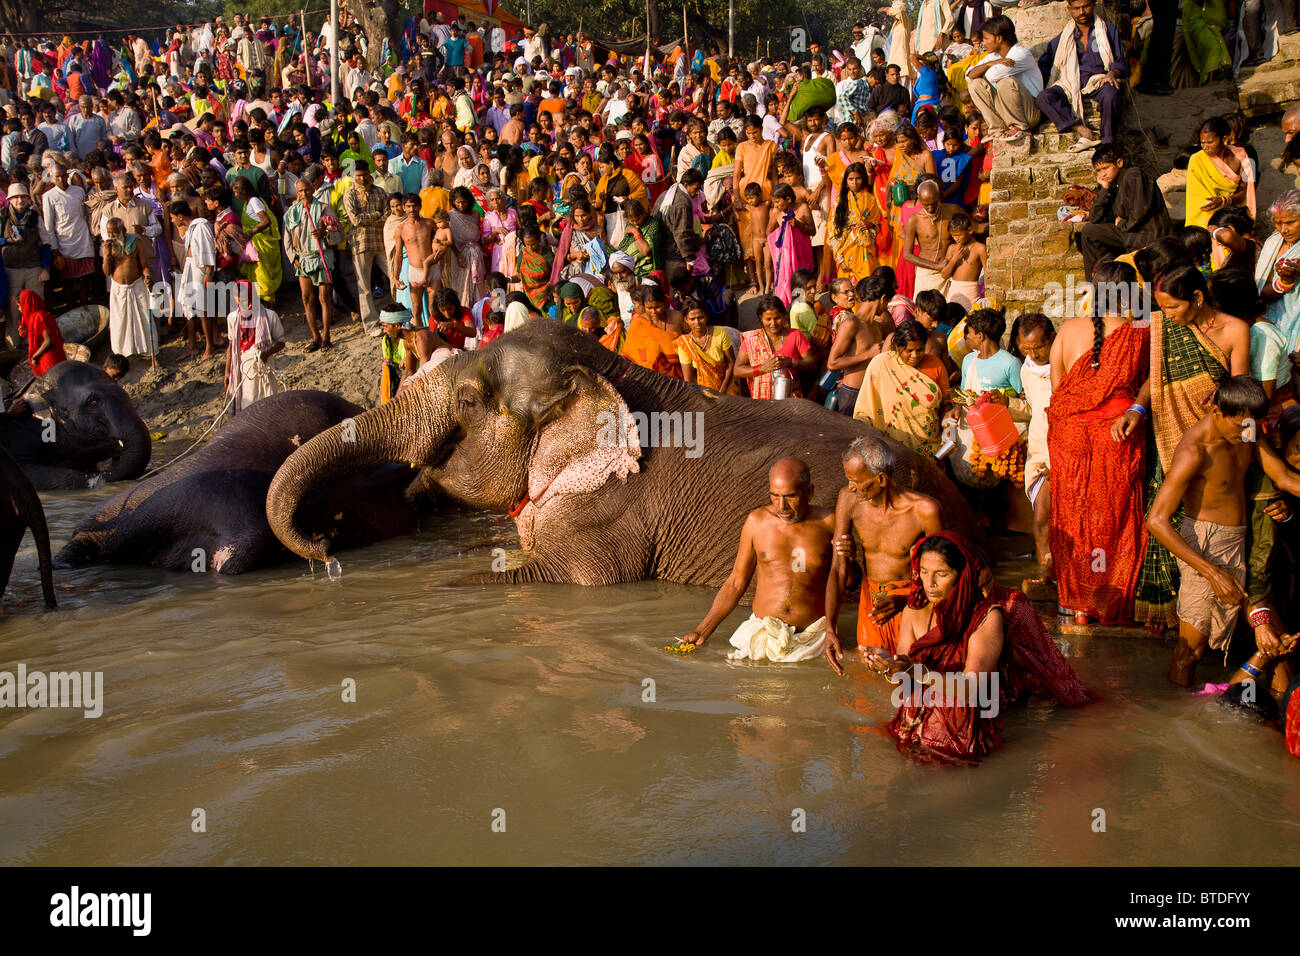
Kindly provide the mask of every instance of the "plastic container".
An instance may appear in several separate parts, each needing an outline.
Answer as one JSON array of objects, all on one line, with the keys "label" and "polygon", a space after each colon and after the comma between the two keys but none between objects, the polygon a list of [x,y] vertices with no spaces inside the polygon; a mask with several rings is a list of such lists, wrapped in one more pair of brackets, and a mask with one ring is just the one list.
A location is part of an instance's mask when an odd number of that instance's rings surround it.
[{"label": "plastic container", "polygon": [[981,397],[967,415],[967,420],[982,453],[992,457],[997,457],[1010,448],[1018,441],[1019,433],[1006,406],[990,402],[986,395]]}]

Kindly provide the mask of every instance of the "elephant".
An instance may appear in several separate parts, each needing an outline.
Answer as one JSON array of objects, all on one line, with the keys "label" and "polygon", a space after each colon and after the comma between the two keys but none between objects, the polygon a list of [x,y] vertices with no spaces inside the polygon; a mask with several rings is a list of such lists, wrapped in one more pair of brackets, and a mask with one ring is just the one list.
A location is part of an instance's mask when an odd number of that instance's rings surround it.
[{"label": "elephant", "polygon": [[[265,511],[267,489],[276,470],[299,445],[328,428],[360,415],[363,409],[335,395],[321,391],[299,390],[276,394],[257,401],[219,429],[208,444],[136,486],[107,499],[78,525],[71,540],[57,555],[60,565],[76,566],[103,562],[144,564],[172,570],[199,570],[238,574],[291,558],[271,533]],[[319,486],[303,505],[309,526],[340,550],[415,530],[420,473],[400,464],[382,463]],[[416,487],[407,498],[408,485]]]},{"label": "elephant", "polygon": [[352,469],[398,460],[424,469],[427,478],[449,496],[477,509],[509,510],[529,559],[517,568],[468,576],[465,581],[548,582],[600,585],[654,578],[693,585],[719,586],[729,575],[746,514],[769,500],[768,471],[777,459],[796,454],[810,466],[814,487],[813,504],[833,508],[843,483],[842,454],[854,438],[871,433],[887,441],[896,454],[895,481],[940,499],[948,527],[981,538],[968,503],[934,463],[862,423],[802,399],[764,401],[718,394],[636,365],[603,347],[594,336],[553,320],[539,319],[500,337],[484,349],[459,354],[428,370],[389,401],[358,416],[349,442],[337,427],[324,431],[287,458],[271,484],[266,507],[272,530],[290,550],[306,558],[327,559],[331,542],[312,533],[300,505],[320,483]]},{"label": "elephant", "polygon": [[6,415],[0,421],[0,445],[14,458],[38,490],[85,489],[100,479],[99,463],[114,458],[112,466],[101,476],[108,481],[124,481],[140,477],[149,465],[152,449],[149,431],[124,389],[97,366],[70,360],[59,363],[32,385],[37,395],[49,406],[49,419],[30,414]]},{"label": "elephant", "polygon": [[0,449],[0,479],[4,487],[3,509],[0,519],[0,598],[5,593],[12,570],[15,556],[26,530],[30,528],[37,548],[42,589],[46,607],[54,609],[57,605],[53,584],[50,540],[45,516],[40,499],[31,481],[11,456]]}]

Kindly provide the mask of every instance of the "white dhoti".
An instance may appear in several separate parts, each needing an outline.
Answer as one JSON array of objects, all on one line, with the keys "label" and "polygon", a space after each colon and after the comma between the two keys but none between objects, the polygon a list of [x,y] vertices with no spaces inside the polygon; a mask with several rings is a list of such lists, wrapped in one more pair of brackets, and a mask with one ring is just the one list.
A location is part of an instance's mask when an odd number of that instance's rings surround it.
[{"label": "white dhoti", "polygon": [[729,641],[737,649],[728,655],[728,659],[782,662],[797,662],[815,658],[823,654],[826,637],[826,617],[821,617],[802,632],[776,617],[759,618],[751,613],[750,619],[741,624]]},{"label": "white dhoti", "polygon": [[154,349],[150,310],[151,300],[143,276],[129,284],[123,284],[110,280],[109,325],[111,351],[127,357],[138,355],[153,355]]},{"label": "white dhoti", "polygon": [[262,361],[260,351],[256,348],[247,348],[240,353],[239,374],[237,385],[237,398],[234,411],[238,413],[253,403],[270,395],[276,394],[282,390],[271,364]]},{"label": "white dhoti", "polygon": [[950,280],[944,278],[939,271],[917,266],[915,272],[913,299],[916,293],[928,290],[935,290],[947,296]]},{"label": "white dhoti", "polygon": [[969,310],[974,302],[980,297],[979,281],[966,281],[951,279],[946,296],[948,302],[956,303]]}]

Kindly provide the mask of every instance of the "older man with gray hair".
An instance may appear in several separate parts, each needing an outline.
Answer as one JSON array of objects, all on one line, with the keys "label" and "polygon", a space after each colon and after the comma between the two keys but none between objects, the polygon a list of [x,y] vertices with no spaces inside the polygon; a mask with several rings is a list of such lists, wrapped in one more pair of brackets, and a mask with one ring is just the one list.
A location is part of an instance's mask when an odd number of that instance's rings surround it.
[{"label": "older man with gray hair", "polygon": [[855,557],[854,530],[862,543],[862,583],[856,640],[861,655],[876,646],[894,654],[900,614],[911,590],[911,549],[918,540],[944,529],[941,505],[936,499],[898,485],[893,478],[900,446],[876,432],[855,439],[843,455],[843,469],[848,484],[839,492],[835,510],[834,559],[827,585],[826,606],[828,643],[839,651],[838,621],[844,595],[849,588]]}]

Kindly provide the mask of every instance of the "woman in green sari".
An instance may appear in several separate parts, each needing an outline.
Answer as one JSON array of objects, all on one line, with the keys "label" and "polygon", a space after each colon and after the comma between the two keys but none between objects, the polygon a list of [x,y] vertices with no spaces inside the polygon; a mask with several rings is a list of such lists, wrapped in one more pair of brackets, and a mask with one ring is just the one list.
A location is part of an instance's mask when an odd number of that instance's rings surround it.
[{"label": "woman in green sari", "polygon": [[250,240],[259,258],[255,261],[242,263],[240,268],[241,275],[254,283],[262,301],[274,303],[276,293],[282,281],[282,272],[279,230],[276,219],[267,208],[264,202],[255,195],[250,181],[243,177],[236,177],[232,183],[232,189],[241,207],[241,227]]},{"label": "woman in green sari", "polygon": [[1232,60],[1224,39],[1224,33],[1228,24],[1228,15],[1224,0],[1185,0],[1182,11],[1182,27],[1184,42],[1190,64],[1199,77],[1199,84],[1204,86],[1216,71],[1231,66]]}]

